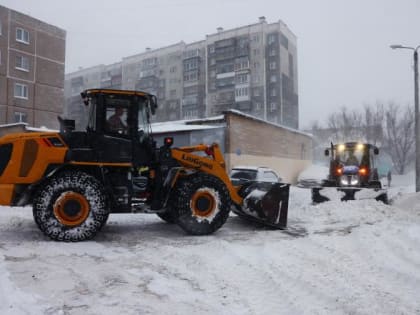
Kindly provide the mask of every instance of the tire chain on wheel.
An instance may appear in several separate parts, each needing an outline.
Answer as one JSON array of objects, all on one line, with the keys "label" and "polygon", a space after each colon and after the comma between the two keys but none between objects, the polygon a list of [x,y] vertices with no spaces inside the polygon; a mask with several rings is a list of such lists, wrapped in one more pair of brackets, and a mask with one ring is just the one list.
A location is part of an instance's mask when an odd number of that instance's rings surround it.
[{"label": "tire chain on wheel", "polygon": [[[94,177],[83,172],[77,171],[68,171],[52,178],[40,187],[33,203],[33,215],[36,223],[44,234],[54,240],[63,241],[80,241],[93,238],[99,230],[103,227],[107,220],[109,215],[109,209],[107,199],[102,184]],[[84,196],[87,200],[90,207],[90,211],[87,219],[78,226],[70,227],[64,225],[58,221],[53,212],[53,206],[58,197],[66,191],[74,191]]]},{"label": "tire chain on wheel", "polygon": [[[224,183],[216,177],[207,174],[197,173],[178,182],[173,193],[175,197],[174,208],[176,214],[178,218],[177,222],[180,227],[189,234],[196,235],[205,235],[210,234],[216,231],[225,223],[229,216],[231,202],[230,199],[230,195]],[[192,211],[190,205],[192,195],[199,189],[204,187],[208,187],[217,191],[219,195],[219,211],[210,223],[206,218],[200,221],[192,215]]]}]

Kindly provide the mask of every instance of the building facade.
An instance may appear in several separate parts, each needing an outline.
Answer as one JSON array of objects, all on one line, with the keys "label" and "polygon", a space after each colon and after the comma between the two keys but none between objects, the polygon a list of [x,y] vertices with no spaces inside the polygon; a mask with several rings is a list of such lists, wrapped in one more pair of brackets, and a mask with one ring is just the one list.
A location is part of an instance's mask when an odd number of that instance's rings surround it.
[{"label": "building facade", "polygon": [[235,109],[265,120],[297,129],[299,112],[297,66],[297,50],[296,37],[282,21],[269,24],[264,17],[260,17],[258,23],[229,30],[218,28],[216,33],[207,35],[205,40],[188,44],[181,42],[174,45],[153,50],[149,49],[134,56],[123,58],[121,62],[113,65],[114,73],[109,81],[100,81],[104,74],[109,72],[109,66],[101,65],[67,74],[65,91],[67,113],[69,118],[80,119],[78,107],[82,106],[78,94],[84,89],[94,87],[113,87],[143,90],[156,95],[160,106],[156,116],[156,121],[202,118],[217,115],[227,110]]},{"label": "building facade", "polygon": [[0,6],[0,124],[6,124],[24,122],[31,126],[38,127],[58,128],[57,115],[62,115],[64,108],[64,81],[66,32],[59,28],[2,6]]}]

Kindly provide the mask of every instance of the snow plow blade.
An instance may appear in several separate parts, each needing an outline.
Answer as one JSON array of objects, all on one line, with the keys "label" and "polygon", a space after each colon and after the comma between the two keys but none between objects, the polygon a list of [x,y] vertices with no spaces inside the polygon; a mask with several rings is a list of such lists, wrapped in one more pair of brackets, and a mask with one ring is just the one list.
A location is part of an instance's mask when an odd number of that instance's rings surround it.
[{"label": "snow plow blade", "polygon": [[312,199],[313,203],[319,203],[329,201],[338,201],[359,200],[374,199],[378,201],[382,201],[383,203],[388,204],[388,198],[386,189],[374,188],[355,188],[333,187],[313,187],[312,190]]},{"label": "snow plow blade", "polygon": [[269,183],[255,182],[240,190],[239,194],[244,198],[242,206],[238,206],[232,211],[239,216],[268,226],[280,229],[286,228],[287,224],[289,193],[290,184],[280,183]]}]

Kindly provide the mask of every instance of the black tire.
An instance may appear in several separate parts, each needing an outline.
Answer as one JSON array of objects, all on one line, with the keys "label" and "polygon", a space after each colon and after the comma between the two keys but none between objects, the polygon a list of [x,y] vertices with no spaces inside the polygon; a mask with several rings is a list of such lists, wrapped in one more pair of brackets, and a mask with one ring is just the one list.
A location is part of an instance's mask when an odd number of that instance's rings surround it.
[{"label": "black tire", "polygon": [[174,205],[174,210],[177,216],[177,223],[187,233],[193,235],[207,235],[212,233],[219,229],[228,219],[231,205],[230,195],[224,183],[216,177],[202,173],[196,173],[188,178],[178,182],[173,193],[176,198]]},{"label": "black tire", "polygon": [[49,179],[38,191],[33,202],[33,215],[36,223],[42,232],[47,236],[56,241],[70,241],[74,242],[81,241],[93,238],[96,234],[105,224],[109,215],[108,201],[103,186],[95,177],[80,171],[67,171]]},{"label": "black tire", "polygon": [[157,213],[158,218],[159,217],[166,222],[170,224],[172,224],[176,223],[177,219],[177,217],[173,211],[170,211],[173,209],[170,209],[162,213]]},{"label": "black tire", "polygon": [[376,198],[377,201],[380,201],[387,205],[389,204],[388,196],[387,193],[384,193],[382,194],[377,197]]}]

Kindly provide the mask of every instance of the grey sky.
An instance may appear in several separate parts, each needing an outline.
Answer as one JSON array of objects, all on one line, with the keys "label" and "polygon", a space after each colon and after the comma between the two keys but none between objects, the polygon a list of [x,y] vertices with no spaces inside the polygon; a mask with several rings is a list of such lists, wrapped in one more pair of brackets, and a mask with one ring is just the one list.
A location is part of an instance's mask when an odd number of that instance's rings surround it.
[{"label": "grey sky", "polygon": [[206,34],[214,33],[219,26],[228,29],[257,22],[259,16],[265,16],[269,23],[282,19],[298,37],[299,94],[300,98],[300,126],[305,127],[315,120],[325,121],[326,117],[338,107],[359,108],[368,103],[395,101],[404,104],[413,104],[414,93],[413,72],[413,53],[408,50],[390,50],[389,45],[394,43],[412,46],[420,45],[420,0],[354,0],[350,1],[336,0],[187,0],[122,0],[118,1],[98,0],[76,0],[68,1],[46,0],[1,0],[0,4],[63,28],[67,31],[66,73],[82,68],[102,63],[107,64],[119,61],[124,57],[144,51],[146,47],[156,48],[183,41],[190,42],[204,39]]}]

